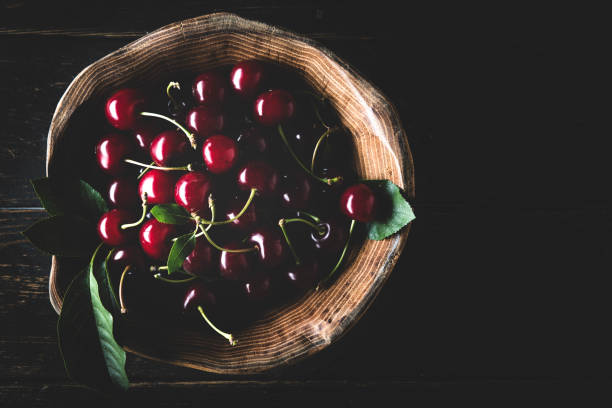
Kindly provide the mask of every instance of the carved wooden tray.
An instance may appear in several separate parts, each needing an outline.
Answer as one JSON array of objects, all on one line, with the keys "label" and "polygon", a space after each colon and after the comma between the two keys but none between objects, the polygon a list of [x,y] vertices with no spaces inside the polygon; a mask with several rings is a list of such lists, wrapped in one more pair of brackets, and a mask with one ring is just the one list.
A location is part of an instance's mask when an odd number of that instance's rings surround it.
[{"label": "carved wooden tray", "polygon": [[[226,13],[215,13],[171,24],[149,34],[106,56],[84,69],[71,83],[56,108],[48,134],[47,173],[52,175],[58,165],[76,152],[62,152],[62,140],[77,111],[126,83],[156,81],[175,72],[196,74],[216,66],[232,64],[247,59],[259,59],[292,67],[315,89],[327,96],[354,137],[357,172],[366,179],[389,179],[404,189],[410,197],[414,196],[413,162],[405,134],[395,108],[378,90],[333,53],[309,39],[281,29]],[[186,329],[166,330],[162,329],[130,330],[122,341],[126,350],[148,358],[216,373],[235,374],[255,373],[298,361],[324,348],[342,336],[365,312],[389,276],[405,244],[409,227],[383,241],[366,241],[332,286],[323,291],[311,292],[293,303],[274,311],[240,331],[233,333],[240,343],[232,348],[221,336]],[[54,256],[50,274],[50,298],[55,311],[60,311],[65,284],[71,277],[62,275],[61,263]],[[92,133],[78,136],[86,139],[100,136]]]}]

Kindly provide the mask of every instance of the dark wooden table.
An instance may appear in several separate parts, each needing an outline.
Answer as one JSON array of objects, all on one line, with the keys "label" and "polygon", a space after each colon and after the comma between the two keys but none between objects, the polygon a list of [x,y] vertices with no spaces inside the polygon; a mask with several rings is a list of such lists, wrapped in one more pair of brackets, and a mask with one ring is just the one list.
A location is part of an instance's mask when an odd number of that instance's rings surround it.
[{"label": "dark wooden table", "polygon": [[603,81],[611,72],[606,64],[610,48],[602,10],[509,7],[496,9],[437,6],[429,10],[409,3],[404,10],[378,1],[361,6],[351,2],[222,1],[106,2],[4,0],[0,11],[1,135],[0,144],[0,405],[8,407],[63,405],[73,403],[108,406],[109,402],[67,380],[57,346],[54,313],[47,294],[50,258],[31,247],[19,232],[44,214],[27,180],[44,176],[46,133],[56,104],[72,78],[88,64],[140,36],[170,22],[222,10],[287,28],[314,38],[345,59],[387,94],[398,108],[415,158],[417,197],[414,205],[417,216],[406,249],[388,283],[364,318],[341,341],[298,365],[256,377],[224,377],[157,363],[129,355],[127,369],[132,382],[126,406],[142,402],[162,406],[241,404],[269,406],[369,406],[394,398],[398,406],[417,400],[432,400],[448,393],[507,402],[535,402],[526,395],[536,391],[545,403],[551,398],[594,399],[611,390],[610,277],[612,270],[612,162],[605,141],[611,137],[609,93],[604,90]]}]

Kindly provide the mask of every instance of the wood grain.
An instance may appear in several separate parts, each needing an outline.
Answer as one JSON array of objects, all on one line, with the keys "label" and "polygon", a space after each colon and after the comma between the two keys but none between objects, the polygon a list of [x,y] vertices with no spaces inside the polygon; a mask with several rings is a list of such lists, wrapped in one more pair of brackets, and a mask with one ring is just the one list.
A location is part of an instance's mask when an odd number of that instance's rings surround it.
[{"label": "wood grain", "polygon": [[[248,59],[259,59],[291,67],[314,88],[328,97],[345,125],[355,138],[357,172],[363,177],[371,179],[389,179],[404,189],[410,197],[414,197],[414,175],[410,150],[395,108],[379,91],[328,50],[307,39],[271,26],[243,19],[227,13],[219,13],[175,23],[154,32],[110,54],[83,70],[70,85],[57,106],[50,128],[47,147],[47,170],[51,176],[69,168],[80,173],[84,171],[71,163],[67,168],[61,147],[69,126],[77,126],[74,113],[116,88],[134,81],[155,81],[170,73],[179,72],[192,73]],[[150,358],[216,373],[249,374],[296,362],[328,346],[341,337],[365,312],[389,276],[405,243],[409,228],[402,232],[384,241],[366,241],[354,259],[329,289],[312,293],[296,302],[273,312],[234,334],[239,340],[238,346],[231,347],[220,337],[182,329],[170,332],[156,328],[146,329],[140,326],[126,329],[125,349]],[[50,277],[51,302],[57,310],[61,305],[61,292],[62,270],[54,257]]]}]

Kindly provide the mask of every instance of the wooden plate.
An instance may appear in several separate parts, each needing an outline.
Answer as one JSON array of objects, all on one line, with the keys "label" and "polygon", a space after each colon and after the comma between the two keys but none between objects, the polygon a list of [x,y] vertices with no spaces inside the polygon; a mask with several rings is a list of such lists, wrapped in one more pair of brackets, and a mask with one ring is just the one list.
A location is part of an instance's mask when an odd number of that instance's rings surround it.
[{"label": "wooden plate", "polygon": [[[222,65],[228,65],[247,59],[258,59],[292,67],[315,89],[327,96],[354,137],[357,170],[362,177],[369,179],[389,179],[401,187],[412,197],[414,193],[413,163],[406,137],[395,108],[379,91],[333,53],[309,39],[281,29],[226,13],[217,13],[174,23],[149,34],[106,56],[84,69],[71,83],[56,108],[49,131],[47,154],[47,174],[54,175],[74,152],[68,151],[63,142],[77,113],[126,83],[156,81],[176,72],[196,73]],[[366,241],[330,288],[305,295],[295,302],[272,312],[240,331],[233,333],[240,343],[233,348],[220,336],[186,329],[166,330],[162,329],[128,330],[123,341],[126,350],[148,358],[216,373],[233,374],[255,373],[295,362],[324,348],[342,336],[365,312],[389,276],[405,244],[409,228],[383,241]],[[71,280],[61,262],[54,256],[50,274],[50,300],[56,311],[60,310],[65,282]],[[99,135],[80,132],[79,136],[90,149]]]}]

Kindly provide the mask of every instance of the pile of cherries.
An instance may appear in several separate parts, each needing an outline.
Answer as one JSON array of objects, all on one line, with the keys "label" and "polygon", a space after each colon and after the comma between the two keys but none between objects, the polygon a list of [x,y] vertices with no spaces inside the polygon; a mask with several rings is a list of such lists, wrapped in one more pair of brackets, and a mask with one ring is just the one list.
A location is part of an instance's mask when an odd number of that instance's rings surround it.
[{"label": "pile of cherries", "polygon": [[[101,138],[95,150],[98,166],[111,177],[107,197],[112,209],[100,217],[97,232],[104,243],[114,248],[108,260],[108,266],[124,311],[142,311],[149,315],[161,311],[172,316],[190,314],[203,317],[214,329],[234,343],[233,337],[212,325],[211,316],[226,327],[236,323],[242,316],[321,285],[339,268],[347,251],[355,221],[370,222],[376,215],[377,199],[366,184],[357,183],[351,164],[353,154],[350,136],[340,125],[326,101],[276,67],[257,61],[244,61],[234,66],[205,72],[193,79],[190,97],[179,84],[171,81],[166,89],[168,113],[164,115],[150,111],[157,101],[141,89],[121,88],[107,99],[105,113],[108,122],[115,130]],[[180,271],[168,275],[168,257],[176,238],[190,233],[195,237],[195,247],[184,259]],[[169,224],[158,221],[151,213],[152,207],[170,205],[183,207],[187,222]]]}]

